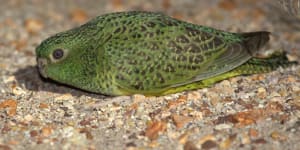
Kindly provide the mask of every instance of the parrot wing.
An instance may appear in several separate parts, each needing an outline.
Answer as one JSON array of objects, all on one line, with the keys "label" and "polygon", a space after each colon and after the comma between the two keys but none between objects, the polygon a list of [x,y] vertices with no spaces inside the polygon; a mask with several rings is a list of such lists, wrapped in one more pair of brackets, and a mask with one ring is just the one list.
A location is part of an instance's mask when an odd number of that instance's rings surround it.
[{"label": "parrot wing", "polygon": [[[112,65],[112,69],[115,76],[115,81],[119,89],[125,93],[141,93],[146,94],[159,93],[173,87],[176,87],[188,84],[215,76],[231,70],[239,66],[249,60],[252,56],[252,52],[258,51],[256,50],[267,41],[260,42],[261,38],[266,36],[257,36],[260,32],[256,34],[252,34],[248,33],[240,35],[226,32],[218,33],[212,29],[212,32],[204,31],[201,26],[179,22],[179,25],[171,26],[170,25],[164,26],[163,25],[171,22],[162,21],[154,22],[152,20],[131,26],[136,30],[125,31],[120,35],[114,36],[104,44],[105,56]],[[225,40],[230,36],[238,40]],[[258,45],[256,48],[253,44]],[[253,43],[258,41],[259,43]]]}]

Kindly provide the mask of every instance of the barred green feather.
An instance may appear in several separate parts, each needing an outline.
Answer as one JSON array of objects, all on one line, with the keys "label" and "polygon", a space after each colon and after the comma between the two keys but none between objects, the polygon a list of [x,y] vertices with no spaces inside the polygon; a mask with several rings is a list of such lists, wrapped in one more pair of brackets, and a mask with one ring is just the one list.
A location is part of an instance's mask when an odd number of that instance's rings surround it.
[{"label": "barred green feather", "polygon": [[269,32],[264,31],[247,33],[233,33],[219,30],[178,20],[160,13],[142,12],[119,12],[100,16],[79,27],[52,36],[42,42],[36,49],[37,59],[40,72],[43,77],[50,78],[58,82],[73,86],[87,91],[109,95],[130,95],[138,93],[148,95],[162,95],[196,89],[210,86],[218,81],[239,75],[257,73],[263,73],[273,70],[282,65],[290,64],[282,54],[278,55],[273,55],[265,59],[253,58],[257,52],[269,39]]}]

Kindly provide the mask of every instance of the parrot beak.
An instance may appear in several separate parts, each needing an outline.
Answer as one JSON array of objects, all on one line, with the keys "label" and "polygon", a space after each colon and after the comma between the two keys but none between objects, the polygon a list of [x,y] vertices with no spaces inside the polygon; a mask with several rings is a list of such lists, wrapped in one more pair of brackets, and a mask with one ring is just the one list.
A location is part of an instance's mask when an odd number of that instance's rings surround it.
[{"label": "parrot beak", "polygon": [[46,71],[45,72],[45,67],[47,64],[47,60],[43,58],[37,58],[38,69],[41,75],[45,78],[47,78]]}]

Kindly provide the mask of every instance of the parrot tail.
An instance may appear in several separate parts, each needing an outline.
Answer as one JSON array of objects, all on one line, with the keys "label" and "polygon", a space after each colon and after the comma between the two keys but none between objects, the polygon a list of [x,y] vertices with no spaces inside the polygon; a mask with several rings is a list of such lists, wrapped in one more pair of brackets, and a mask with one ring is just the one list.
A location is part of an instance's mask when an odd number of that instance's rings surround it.
[{"label": "parrot tail", "polygon": [[276,52],[267,58],[252,58],[248,61],[242,65],[231,71],[236,72],[238,72],[245,75],[249,74],[264,73],[269,72],[275,70],[280,67],[286,68],[287,67],[298,64],[296,61],[289,61],[287,57],[285,52]]},{"label": "parrot tail", "polygon": [[240,33],[243,38],[243,43],[245,47],[250,53],[253,56],[257,54],[258,50],[262,47],[269,41],[270,37],[270,32],[264,31],[260,31],[256,32]]},{"label": "parrot tail", "polygon": [[252,58],[248,61],[242,65],[228,72],[218,75],[217,76],[195,82],[190,84],[172,88],[165,91],[161,93],[157,93],[156,95],[163,95],[180,92],[186,90],[191,90],[208,87],[212,86],[215,83],[223,80],[226,79],[240,75],[248,75],[260,73],[266,73],[276,69],[279,67],[289,67],[289,66],[297,64],[297,62],[293,61],[288,61],[288,60],[285,53],[283,52],[276,52],[267,58]]},{"label": "parrot tail", "polygon": [[287,56],[286,58],[286,53],[282,52],[276,52],[267,58],[252,58],[248,61],[242,65],[228,72],[218,75],[217,76],[195,82],[190,84],[172,88],[165,91],[161,93],[157,93],[156,95],[164,95],[174,93],[181,92],[185,90],[191,90],[208,87],[212,86],[215,83],[223,80],[226,79],[240,75],[248,75],[260,73],[266,73],[276,69],[280,67],[284,67],[283,68],[291,66],[297,64],[297,62],[293,61],[288,61]]}]

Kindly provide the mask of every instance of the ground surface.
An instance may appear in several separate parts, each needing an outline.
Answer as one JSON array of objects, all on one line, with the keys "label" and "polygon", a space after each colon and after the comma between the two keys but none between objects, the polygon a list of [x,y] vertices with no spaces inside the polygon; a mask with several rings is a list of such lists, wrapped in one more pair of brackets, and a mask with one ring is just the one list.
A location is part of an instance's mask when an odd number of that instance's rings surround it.
[{"label": "ground surface", "polygon": [[53,34],[79,25],[100,14],[124,10],[137,10],[160,11],[180,19],[229,31],[244,31],[267,30],[273,32],[271,41],[266,49],[283,49],[287,51],[291,60],[299,60],[300,52],[300,26],[297,17],[289,16],[266,0],[214,0],[210,1],[198,0],[152,0],[114,0],[110,1],[98,0],[68,0],[63,1],[59,0],[44,1],[40,0],[1,0],[0,11],[0,132],[0,149],[113,149],[187,149],[299,149],[300,143],[300,65],[284,69],[279,69],[273,72],[265,74],[238,77],[223,81],[210,88],[187,92],[161,97],[145,97],[141,95],[114,97],[107,97],[81,91],[41,79],[36,69],[34,48],[45,38]]}]

